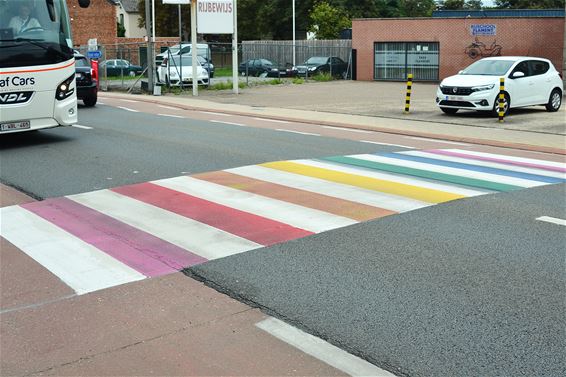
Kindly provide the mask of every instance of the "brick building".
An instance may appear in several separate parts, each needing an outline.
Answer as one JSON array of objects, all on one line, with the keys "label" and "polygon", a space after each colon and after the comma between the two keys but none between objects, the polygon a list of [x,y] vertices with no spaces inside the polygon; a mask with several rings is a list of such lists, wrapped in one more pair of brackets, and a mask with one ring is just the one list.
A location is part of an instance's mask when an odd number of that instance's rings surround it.
[{"label": "brick building", "polygon": [[408,73],[414,73],[415,80],[428,81],[438,81],[457,72],[482,57],[499,55],[504,56],[523,55],[543,57],[550,59],[559,71],[563,66],[563,59],[565,27],[564,9],[561,14],[553,13],[549,16],[534,16],[528,12],[516,17],[501,16],[495,17],[484,11],[479,15],[473,13],[464,16],[421,18],[379,19],[354,19],[352,29],[352,46],[357,55],[357,80],[405,80]]},{"label": "brick building", "polygon": [[96,38],[99,45],[107,45],[116,43],[117,33],[117,27],[116,10],[117,2],[113,0],[91,0],[89,8],[80,8],[77,0],[67,0],[71,21],[71,26],[74,46],[82,46],[87,45],[89,39]]}]

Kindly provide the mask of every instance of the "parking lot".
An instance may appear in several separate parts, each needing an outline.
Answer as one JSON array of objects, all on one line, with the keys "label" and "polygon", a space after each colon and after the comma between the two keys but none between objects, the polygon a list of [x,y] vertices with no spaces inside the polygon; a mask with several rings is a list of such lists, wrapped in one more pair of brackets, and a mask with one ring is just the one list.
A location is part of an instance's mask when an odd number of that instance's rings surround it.
[{"label": "parking lot", "polygon": [[447,127],[454,124],[480,127],[501,128],[555,134],[566,134],[566,114],[564,105],[557,113],[547,112],[544,107],[538,106],[511,110],[503,125],[498,123],[497,118],[489,114],[472,111],[461,111],[454,115],[446,115],[439,110],[435,103],[437,83],[413,83],[410,114],[403,114],[405,99],[406,83],[396,82],[374,82],[338,80],[330,82],[310,82],[299,85],[288,84],[255,86],[243,89],[239,95],[234,95],[230,90],[218,91],[201,90],[200,94],[201,98],[223,103],[230,103],[261,107],[278,107],[285,108],[402,119],[421,120],[425,122],[445,123]]}]

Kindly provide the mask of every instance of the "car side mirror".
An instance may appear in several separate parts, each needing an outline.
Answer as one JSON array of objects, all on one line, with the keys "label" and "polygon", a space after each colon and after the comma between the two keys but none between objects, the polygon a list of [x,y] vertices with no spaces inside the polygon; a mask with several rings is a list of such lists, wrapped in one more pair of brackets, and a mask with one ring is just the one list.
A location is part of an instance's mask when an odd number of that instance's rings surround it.
[{"label": "car side mirror", "polygon": [[518,72],[514,72],[511,76],[512,79],[523,77],[525,76],[525,73],[520,71],[516,71]]}]

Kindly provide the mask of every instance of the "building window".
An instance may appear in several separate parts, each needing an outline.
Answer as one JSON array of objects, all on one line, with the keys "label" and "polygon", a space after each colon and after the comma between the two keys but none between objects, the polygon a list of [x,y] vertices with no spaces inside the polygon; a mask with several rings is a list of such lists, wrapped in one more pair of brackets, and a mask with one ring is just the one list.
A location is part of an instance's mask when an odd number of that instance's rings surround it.
[{"label": "building window", "polygon": [[375,42],[374,80],[406,80],[408,74],[412,72],[414,80],[425,81],[437,81],[439,76],[439,42]]}]

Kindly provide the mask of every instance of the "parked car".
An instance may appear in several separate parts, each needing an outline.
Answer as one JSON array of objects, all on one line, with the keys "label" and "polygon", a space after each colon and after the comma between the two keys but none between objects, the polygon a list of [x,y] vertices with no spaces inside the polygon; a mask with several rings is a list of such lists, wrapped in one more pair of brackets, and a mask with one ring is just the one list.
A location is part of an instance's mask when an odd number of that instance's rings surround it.
[{"label": "parked car", "polygon": [[[181,81],[183,86],[193,84],[192,65],[192,57],[186,56],[176,56],[164,59],[159,72],[162,76],[158,77],[160,81],[164,82],[168,85],[175,86],[179,86]],[[198,85],[209,85],[209,76],[207,70],[200,65],[197,65],[197,75]]]},{"label": "parked car", "polygon": [[311,76],[322,73],[328,73],[335,77],[346,77],[348,66],[341,58],[333,56],[327,57],[316,56],[318,57],[312,57],[305,61],[303,64],[296,67],[298,76]]},{"label": "parked car", "polygon": [[490,57],[479,60],[457,74],[446,78],[441,82],[437,90],[436,103],[444,113],[454,114],[461,109],[472,110],[484,110],[491,111],[497,116],[500,85],[500,77],[505,78],[504,85],[504,112],[507,113],[512,108],[536,105],[544,105],[549,112],[558,111],[562,103],[563,85],[562,79],[559,73],[548,59],[532,57],[507,57]]},{"label": "parked car", "polygon": [[276,68],[273,62],[269,60],[265,59],[249,59],[239,65],[238,70],[239,74],[246,76],[246,75],[251,76],[259,76],[264,73],[267,73]]},{"label": "parked car", "polygon": [[99,65],[99,69],[106,73],[107,76],[122,76],[120,75],[128,76],[132,76],[141,74],[143,72],[143,68],[140,66],[131,64],[129,61],[121,59],[113,59],[104,61]]},{"label": "parked car", "polygon": [[[170,57],[166,57],[158,68],[157,71],[157,78],[158,82],[165,83],[166,79],[169,61]],[[207,72],[211,79],[214,75],[214,65],[205,58],[201,56],[197,56],[198,61],[201,67],[203,67]],[[184,70],[188,60],[190,61],[191,69],[192,70],[192,54],[184,54],[182,55],[177,55],[175,62],[171,63],[175,66],[176,62],[182,63]]]},{"label": "parked car", "polygon": [[74,55],[75,59],[75,76],[77,92],[77,98],[83,101],[84,105],[90,107],[95,106],[97,99],[97,93],[98,89],[96,80],[92,78],[93,71],[89,60],[83,55],[75,53]]},{"label": "parked car", "polygon": [[282,77],[296,77],[297,75],[297,69],[291,63],[287,63],[284,65],[277,65],[276,64],[277,68],[273,68],[269,71],[267,73],[267,77],[273,77],[277,78]]},{"label": "parked car", "polygon": [[214,76],[215,69],[214,66],[210,60],[206,58],[199,55],[200,56],[197,56],[199,62],[202,67],[206,69],[209,75],[209,78],[213,78]]},{"label": "parked car", "polygon": [[[169,47],[155,57],[155,67],[161,66],[162,61],[167,57],[181,55],[191,55],[192,51],[192,44],[188,43],[184,43],[180,45],[178,44]],[[205,58],[211,62],[211,50],[208,44],[204,43],[198,43],[197,46],[197,55]]]}]

